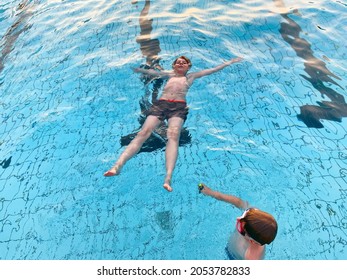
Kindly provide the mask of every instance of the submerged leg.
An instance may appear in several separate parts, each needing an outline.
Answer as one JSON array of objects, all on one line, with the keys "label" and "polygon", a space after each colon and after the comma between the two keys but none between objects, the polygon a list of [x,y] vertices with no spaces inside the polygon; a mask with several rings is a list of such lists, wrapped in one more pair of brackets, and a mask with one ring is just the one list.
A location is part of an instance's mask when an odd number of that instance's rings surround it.
[{"label": "submerged leg", "polygon": [[157,117],[153,116],[148,116],[146,120],[141,129],[136,136],[130,143],[120,156],[112,168],[103,174],[107,177],[112,176],[119,175],[120,171],[124,164],[138,152],[141,148],[143,144],[149,137],[155,128],[159,125],[160,121]]},{"label": "submerged leg", "polygon": [[163,187],[168,191],[171,192],[172,190],[171,184],[172,174],[176,164],[178,154],[178,150],[180,134],[184,121],[184,120],[178,117],[173,117],[169,119],[168,124],[167,137],[168,141],[167,142],[165,155],[166,157],[166,175]]}]

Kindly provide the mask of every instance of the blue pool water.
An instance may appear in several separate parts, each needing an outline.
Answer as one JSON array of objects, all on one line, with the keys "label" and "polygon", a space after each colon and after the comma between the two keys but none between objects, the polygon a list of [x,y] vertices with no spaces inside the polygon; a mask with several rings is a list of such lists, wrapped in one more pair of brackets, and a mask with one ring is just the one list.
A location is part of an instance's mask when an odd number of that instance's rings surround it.
[{"label": "blue pool water", "polygon": [[[231,206],[198,194],[196,185],[200,180],[221,191],[237,195],[275,216],[279,225],[278,237],[267,249],[266,259],[347,259],[347,150],[347,105],[345,101],[347,85],[346,20],[347,4],[342,0],[272,0],[206,1],[54,0],[27,1],[3,0],[0,5],[0,115],[0,259],[226,259],[224,249],[239,211]],[[215,66],[232,57],[242,56],[244,61],[195,82],[188,96],[190,112],[185,128],[187,138],[179,149],[179,157],[173,180],[174,192],[168,193],[161,187],[165,173],[163,141],[158,138],[129,162],[118,177],[106,178],[102,175],[114,162],[128,139],[141,126],[141,108],[146,107],[156,86],[154,81],[147,84],[130,68],[145,64],[146,57],[157,55],[163,68],[169,69],[172,61],[177,55],[185,55],[192,59],[194,71]]]}]

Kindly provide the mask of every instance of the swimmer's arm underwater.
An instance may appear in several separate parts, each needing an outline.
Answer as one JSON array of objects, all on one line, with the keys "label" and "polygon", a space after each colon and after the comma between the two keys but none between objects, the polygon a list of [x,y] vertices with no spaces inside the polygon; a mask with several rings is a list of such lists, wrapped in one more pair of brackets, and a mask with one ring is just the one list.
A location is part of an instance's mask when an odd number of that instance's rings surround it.
[{"label": "swimmer's arm underwater", "polygon": [[199,187],[199,191],[204,194],[211,197],[215,198],[215,199],[229,203],[235,206],[240,209],[244,210],[248,208],[248,202],[244,201],[241,199],[235,196],[228,194],[224,194],[220,192],[212,190],[204,184],[200,182]]},{"label": "swimmer's arm underwater", "polygon": [[136,73],[143,73],[141,74],[149,75],[155,77],[169,77],[173,75],[173,71],[169,71],[161,70],[158,71],[153,69],[133,68],[133,71]]}]

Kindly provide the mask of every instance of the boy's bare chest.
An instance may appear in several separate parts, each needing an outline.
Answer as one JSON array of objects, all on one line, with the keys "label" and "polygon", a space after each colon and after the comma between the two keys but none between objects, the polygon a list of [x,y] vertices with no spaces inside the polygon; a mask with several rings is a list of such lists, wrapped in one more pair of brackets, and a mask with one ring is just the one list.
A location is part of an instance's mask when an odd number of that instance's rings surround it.
[{"label": "boy's bare chest", "polygon": [[183,76],[184,77],[172,77],[167,81],[166,88],[169,89],[182,91],[186,91],[187,90],[189,86],[188,84],[187,77]]}]

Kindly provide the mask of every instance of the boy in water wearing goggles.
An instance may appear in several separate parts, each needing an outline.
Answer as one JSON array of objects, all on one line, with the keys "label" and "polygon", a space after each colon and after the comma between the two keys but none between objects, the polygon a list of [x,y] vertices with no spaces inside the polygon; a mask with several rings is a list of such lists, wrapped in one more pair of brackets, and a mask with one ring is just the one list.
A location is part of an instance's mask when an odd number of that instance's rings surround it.
[{"label": "boy in water wearing goggles", "polygon": [[265,255],[265,244],[270,244],[275,239],[277,232],[277,223],[273,216],[256,208],[249,208],[248,202],[242,200],[236,196],[224,194],[213,190],[201,183],[198,187],[200,192],[206,195],[225,202],[230,203],[240,209],[245,210],[243,214],[236,219],[236,229],[230,238],[226,249],[229,259],[238,259],[255,260],[264,259]]},{"label": "boy in water wearing goggles", "polygon": [[164,120],[168,121],[166,152],[166,176],[163,186],[167,191],[172,192],[171,184],[172,174],[177,160],[179,140],[182,127],[188,115],[188,108],[186,102],[186,96],[189,89],[193,82],[197,79],[214,73],[234,63],[239,62],[242,58],[235,58],[228,61],[213,68],[187,74],[192,65],[190,60],[184,56],[180,56],[172,64],[173,71],[158,70],[139,68],[135,68],[134,72],[143,74],[154,77],[159,77],[167,80],[160,99],[154,102],[148,113],[146,120],[138,134],[131,142],[120,156],[116,163],[103,175],[108,177],[118,175],[126,162],[136,154],[157,126]]}]

